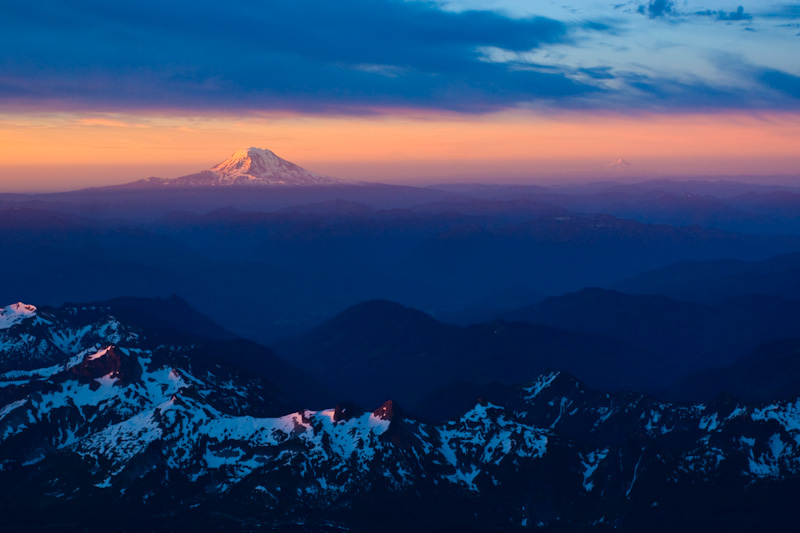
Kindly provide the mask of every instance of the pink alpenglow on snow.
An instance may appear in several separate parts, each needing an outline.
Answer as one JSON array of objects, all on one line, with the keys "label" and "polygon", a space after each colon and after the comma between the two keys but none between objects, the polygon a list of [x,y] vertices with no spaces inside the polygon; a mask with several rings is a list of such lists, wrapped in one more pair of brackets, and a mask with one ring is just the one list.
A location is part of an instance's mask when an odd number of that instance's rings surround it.
[{"label": "pink alpenglow on snow", "polygon": [[24,319],[32,317],[36,315],[36,306],[25,304],[21,302],[18,302],[0,309],[0,329],[6,329],[21,322]]}]

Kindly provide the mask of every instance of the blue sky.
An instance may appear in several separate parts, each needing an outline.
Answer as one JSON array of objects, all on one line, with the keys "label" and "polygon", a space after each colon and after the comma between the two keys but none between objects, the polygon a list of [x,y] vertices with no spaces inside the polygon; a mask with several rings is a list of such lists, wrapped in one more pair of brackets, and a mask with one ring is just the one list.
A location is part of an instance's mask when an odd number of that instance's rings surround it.
[{"label": "blue sky", "polygon": [[749,109],[796,110],[800,101],[800,3],[768,2],[746,5],[716,0],[600,2],[570,2],[495,0],[399,1],[395,0],[187,1],[33,0],[29,2],[3,2],[0,29],[0,103],[4,109],[182,110],[213,111],[291,110],[300,112],[360,114],[379,113],[384,109],[422,108],[482,114],[510,108],[662,111]]}]

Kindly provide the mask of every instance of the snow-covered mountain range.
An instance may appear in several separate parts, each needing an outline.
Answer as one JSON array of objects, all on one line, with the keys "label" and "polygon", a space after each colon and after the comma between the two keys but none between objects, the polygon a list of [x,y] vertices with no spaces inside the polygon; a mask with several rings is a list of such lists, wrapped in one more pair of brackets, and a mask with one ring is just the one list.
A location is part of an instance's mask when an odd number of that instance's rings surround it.
[{"label": "snow-covered mountain range", "polygon": [[352,530],[369,531],[434,530],[466,524],[492,531],[555,527],[635,530],[649,523],[672,524],[689,496],[696,505],[730,494],[742,494],[758,502],[791,489],[800,478],[800,400],[747,405],[725,396],[709,404],[670,404],[637,393],[596,393],[564,373],[550,372],[519,388],[504,406],[482,399],[460,417],[441,422],[417,420],[390,400],[371,412],[349,404],[288,412],[280,384],[237,367],[237,353],[229,353],[227,361],[208,354],[197,337],[166,337],[152,326],[119,321],[112,306],[95,305],[42,309],[20,303],[0,309],[0,392],[0,500],[15,509],[10,524],[100,526],[72,512],[103,501],[108,516],[126,517],[121,530],[175,528],[175,522],[253,530],[272,527],[314,531]]},{"label": "snow-covered mountain range", "polygon": [[268,149],[253,147],[245,150],[237,150],[231,157],[207,170],[173,179],[149,178],[129,184],[125,187],[187,187],[251,186],[284,187],[334,186],[358,184],[360,182],[329,177],[309,171],[281,158]]}]

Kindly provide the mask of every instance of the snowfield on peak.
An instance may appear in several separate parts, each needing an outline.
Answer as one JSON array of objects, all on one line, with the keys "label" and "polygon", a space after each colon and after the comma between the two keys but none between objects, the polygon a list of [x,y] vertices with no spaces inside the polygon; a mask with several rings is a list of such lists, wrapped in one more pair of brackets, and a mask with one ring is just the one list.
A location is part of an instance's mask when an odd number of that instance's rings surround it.
[{"label": "snowfield on peak", "polygon": [[30,305],[19,302],[0,309],[0,329],[7,329],[21,322],[23,320],[35,316],[37,310],[35,306]]},{"label": "snowfield on peak", "polygon": [[0,323],[6,326],[0,328],[0,372],[37,370],[46,367],[67,363],[71,358],[85,350],[97,349],[99,345],[136,342],[138,334],[123,325],[105,310],[96,308],[65,307],[58,315],[26,304],[14,304],[0,310]]},{"label": "snowfield on peak", "polygon": [[331,178],[304,169],[279,157],[269,150],[252,147],[247,150],[236,151],[230,158],[212,167],[210,171],[215,172],[219,175],[220,183],[225,182],[235,183],[237,180],[244,179],[255,182],[273,183],[277,185],[319,184],[326,183],[345,183],[345,181]]}]

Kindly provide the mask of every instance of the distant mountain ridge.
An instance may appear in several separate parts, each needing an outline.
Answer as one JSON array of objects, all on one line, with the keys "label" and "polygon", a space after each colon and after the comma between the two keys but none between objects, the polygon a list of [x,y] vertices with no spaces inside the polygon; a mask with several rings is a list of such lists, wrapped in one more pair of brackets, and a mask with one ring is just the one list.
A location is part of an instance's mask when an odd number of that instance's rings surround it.
[{"label": "distant mountain ridge", "polygon": [[353,185],[361,183],[355,181],[330,177],[309,171],[278,156],[268,149],[253,147],[234,152],[231,157],[207,170],[173,179],[168,179],[153,177],[123,185],[128,188],[169,187],[227,187],[231,186],[294,187]]},{"label": "distant mountain ridge", "polygon": [[790,253],[775,256],[764,260],[748,261],[730,259],[703,261],[683,261],[641,273],[614,283],[610,288],[633,294],[662,294],[681,300],[704,303],[721,302],[733,297],[751,295],[766,295],[800,300],[800,253]]},{"label": "distant mountain ridge", "polygon": [[297,338],[274,344],[275,352],[294,365],[309,369],[315,378],[336,384],[344,398],[363,405],[376,404],[388,397],[399,400],[411,410],[429,417],[452,416],[466,406],[457,404],[455,412],[422,404],[424,399],[458,383],[474,383],[483,386],[493,382],[509,385],[532,379],[548,369],[566,371],[604,390],[634,389],[657,390],[667,372],[664,362],[652,353],[619,340],[528,323],[499,321],[463,327],[443,323],[418,310],[385,300],[374,300],[356,304]]}]

